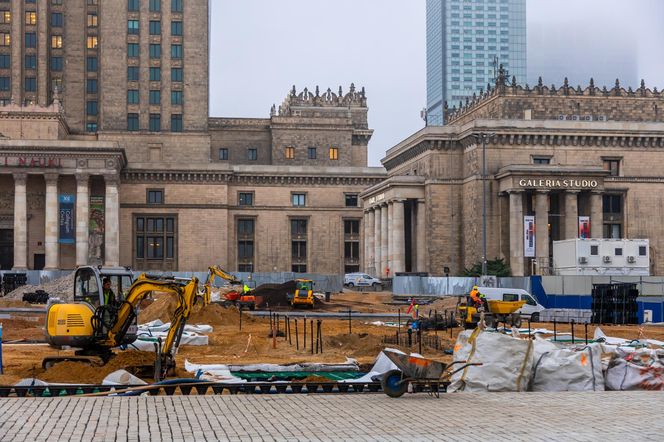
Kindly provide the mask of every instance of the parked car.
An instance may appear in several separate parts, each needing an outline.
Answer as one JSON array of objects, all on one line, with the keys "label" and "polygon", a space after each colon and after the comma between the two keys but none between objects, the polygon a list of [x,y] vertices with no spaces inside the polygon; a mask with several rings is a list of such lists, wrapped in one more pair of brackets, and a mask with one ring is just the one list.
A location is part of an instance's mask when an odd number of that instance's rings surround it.
[{"label": "parked car", "polygon": [[344,275],[344,286],[349,288],[360,287],[371,287],[375,290],[381,289],[382,285],[381,280],[371,276],[365,273],[349,273]]}]

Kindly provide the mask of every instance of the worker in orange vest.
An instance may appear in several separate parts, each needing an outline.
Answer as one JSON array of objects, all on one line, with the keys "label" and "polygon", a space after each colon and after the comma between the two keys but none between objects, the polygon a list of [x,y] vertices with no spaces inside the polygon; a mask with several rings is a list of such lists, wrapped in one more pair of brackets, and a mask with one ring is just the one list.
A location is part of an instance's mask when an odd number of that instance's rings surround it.
[{"label": "worker in orange vest", "polygon": [[478,288],[475,284],[472,289],[470,293],[470,297],[473,302],[475,307],[479,307],[483,305],[485,301],[485,295],[481,294]]}]

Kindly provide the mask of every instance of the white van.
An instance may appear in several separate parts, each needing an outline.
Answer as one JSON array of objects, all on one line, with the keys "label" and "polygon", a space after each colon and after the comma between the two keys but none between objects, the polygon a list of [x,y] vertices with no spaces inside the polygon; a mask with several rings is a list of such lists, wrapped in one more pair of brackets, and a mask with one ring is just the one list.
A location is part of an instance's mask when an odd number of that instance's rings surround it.
[{"label": "white van", "polygon": [[487,300],[514,301],[522,300],[526,302],[522,308],[518,312],[525,316],[530,318],[532,322],[538,322],[540,319],[540,312],[546,309],[545,307],[538,303],[534,297],[525,290],[522,289],[508,288],[478,287],[479,292],[485,296]]},{"label": "white van", "polygon": [[349,273],[344,275],[344,285],[350,288],[359,287],[372,287],[376,290],[380,289],[382,285],[381,280],[364,273]]}]

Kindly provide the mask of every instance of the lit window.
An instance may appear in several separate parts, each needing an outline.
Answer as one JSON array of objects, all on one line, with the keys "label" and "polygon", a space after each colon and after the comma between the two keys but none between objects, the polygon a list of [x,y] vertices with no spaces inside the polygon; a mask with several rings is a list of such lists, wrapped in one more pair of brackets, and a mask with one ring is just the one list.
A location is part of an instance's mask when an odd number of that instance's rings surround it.
[{"label": "lit window", "polygon": [[93,28],[98,26],[98,18],[96,14],[92,14],[91,13],[87,14],[87,26],[89,27],[93,27]]},{"label": "lit window", "polygon": [[285,158],[288,159],[294,159],[295,155],[295,152],[293,147],[286,147],[285,150]]},{"label": "lit window", "polygon": [[10,46],[11,42],[11,37],[9,33],[0,33],[0,46]]},{"label": "lit window", "polygon": [[96,49],[98,44],[98,37],[96,36],[88,36],[87,39],[87,48],[90,49]]},{"label": "lit window", "polygon": [[329,154],[329,156],[330,160],[338,160],[338,148],[336,147],[330,147]]},{"label": "lit window", "polygon": [[0,23],[7,23],[5,24],[11,23],[11,12],[9,11],[0,11]]},{"label": "lit window", "polygon": [[29,12],[25,12],[25,24],[28,25],[35,25],[37,20],[37,13],[33,11],[27,11]]}]

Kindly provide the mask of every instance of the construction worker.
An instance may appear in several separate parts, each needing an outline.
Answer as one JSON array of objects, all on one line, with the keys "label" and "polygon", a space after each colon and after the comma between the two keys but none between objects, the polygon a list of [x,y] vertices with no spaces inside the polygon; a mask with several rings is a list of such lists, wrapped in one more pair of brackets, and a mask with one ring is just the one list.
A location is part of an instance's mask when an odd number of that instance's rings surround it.
[{"label": "construction worker", "polygon": [[107,305],[115,304],[116,300],[115,295],[111,288],[111,282],[110,278],[104,278],[102,286],[103,288],[103,294],[104,304]]},{"label": "construction worker", "polygon": [[243,295],[244,295],[248,294],[251,290],[247,284],[245,282],[243,285],[243,289],[242,291]]},{"label": "construction worker", "polygon": [[483,305],[485,301],[485,295],[481,294],[478,288],[475,284],[472,289],[470,293],[470,297],[473,302],[475,307],[479,307]]}]

